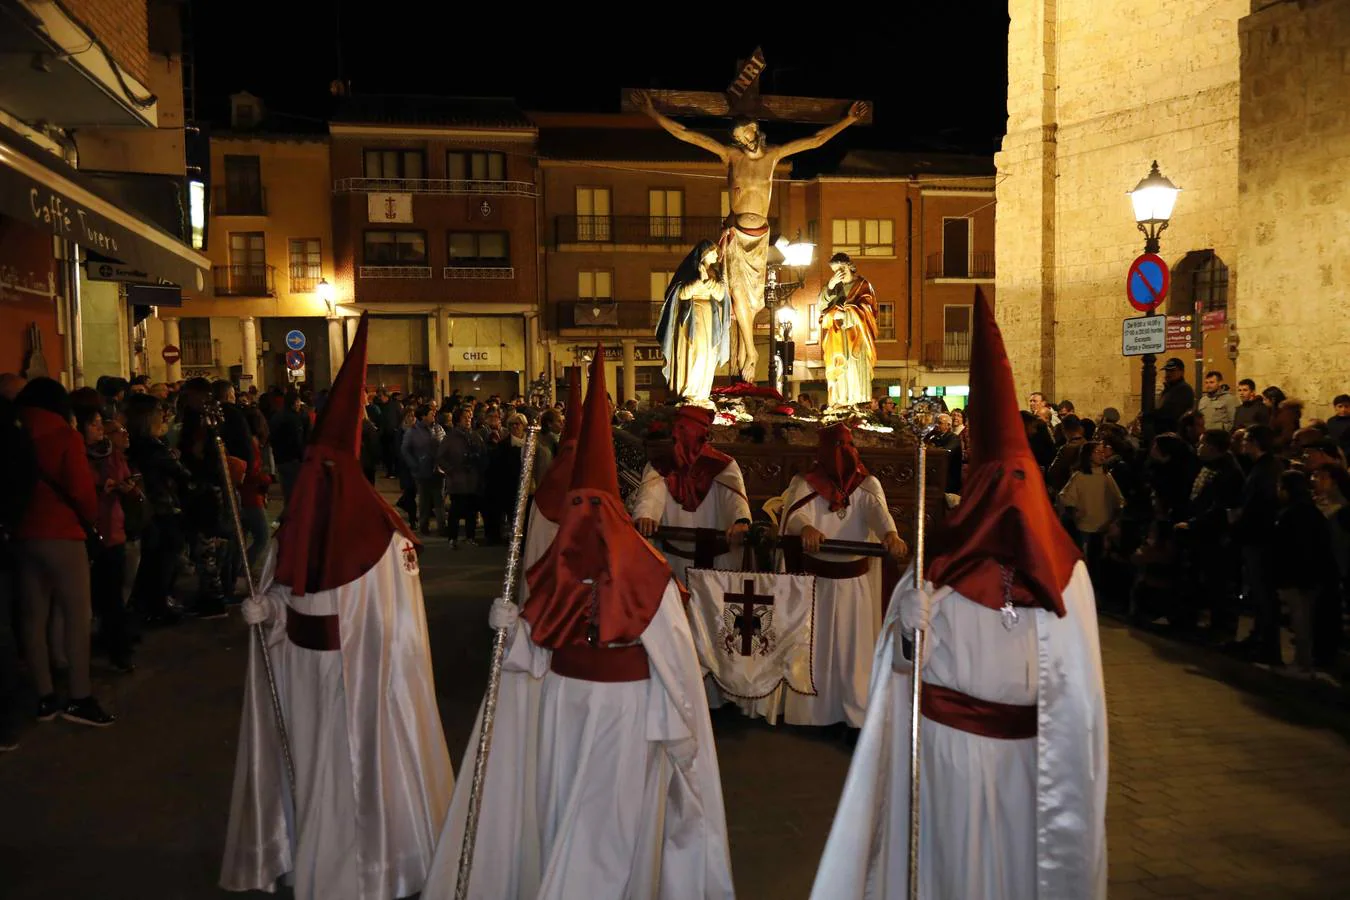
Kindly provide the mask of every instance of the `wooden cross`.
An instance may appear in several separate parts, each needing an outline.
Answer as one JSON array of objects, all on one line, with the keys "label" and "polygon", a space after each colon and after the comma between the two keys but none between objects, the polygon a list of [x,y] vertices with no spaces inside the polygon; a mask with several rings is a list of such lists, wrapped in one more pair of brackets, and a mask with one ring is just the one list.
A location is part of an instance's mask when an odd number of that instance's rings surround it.
[{"label": "wooden cross", "polygon": [[759,595],[754,592],[754,579],[745,579],[743,592],[739,593],[724,592],[724,603],[731,605],[740,605],[741,611],[734,619],[734,625],[741,638],[740,656],[752,656],[753,638],[761,632],[761,621],[755,614],[755,607],[766,607],[774,605],[774,597],[770,595]]},{"label": "wooden cross", "polygon": [[[657,111],[672,117],[730,117],[743,115],[764,122],[785,122],[811,124],[830,124],[838,121],[848,113],[852,100],[798,97],[779,95],[760,95],[759,80],[766,64],[761,48],[757,48],[751,57],[739,63],[736,76],[724,93],[674,90],[652,90],[648,92]],[[625,112],[641,112],[640,107],[632,101],[633,89],[623,89],[620,108]],[[858,124],[872,125],[872,107],[870,103],[866,113]]]}]

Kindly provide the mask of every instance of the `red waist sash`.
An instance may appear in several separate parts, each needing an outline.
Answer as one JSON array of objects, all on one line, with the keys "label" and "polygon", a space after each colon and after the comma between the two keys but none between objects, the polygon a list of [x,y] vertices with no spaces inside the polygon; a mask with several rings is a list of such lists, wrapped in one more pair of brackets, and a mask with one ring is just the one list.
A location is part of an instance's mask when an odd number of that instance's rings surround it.
[{"label": "red waist sash", "polygon": [[290,641],[301,648],[316,651],[326,651],[339,650],[341,646],[340,635],[340,623],[338,615],[312,615],[299,612],[287,606],[286,613],[286,632]]},{"label": "red waist sash", "polygon": [[1022,740],[1036,737],[1038,733],[1037,705],[1013,705],[978,699],[946,687],[925,682],[921,686],[920,711],[925,718],[958,730],[988,738],[1004,740]]},{"label": "red waist sash", "polygon": [[553,672],[564,677],[596,682],[611,683],[629,682],[645,680],[650,677],[648,657],[644,648],[639,644],[622,647],[595,647],[571,645],[554,650],[551,655],[550,667]]}]

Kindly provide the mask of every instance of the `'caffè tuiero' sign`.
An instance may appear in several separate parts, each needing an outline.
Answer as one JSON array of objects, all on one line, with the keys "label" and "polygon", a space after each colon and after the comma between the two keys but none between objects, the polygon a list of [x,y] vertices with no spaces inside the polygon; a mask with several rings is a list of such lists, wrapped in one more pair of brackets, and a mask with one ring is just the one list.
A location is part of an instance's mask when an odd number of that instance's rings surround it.
[{"label": "'caff\u00e8 tuiero' sign", "polygon": [[191,289],[202,290],[205,285],[204,269],[209,262],[184,244],[181,240],[101,194],[93,184],[59,158],[42,150],[12,130],[0,125],[0,213],[74,243],[103,256],[147,273],[153,279],[160,279]]}]

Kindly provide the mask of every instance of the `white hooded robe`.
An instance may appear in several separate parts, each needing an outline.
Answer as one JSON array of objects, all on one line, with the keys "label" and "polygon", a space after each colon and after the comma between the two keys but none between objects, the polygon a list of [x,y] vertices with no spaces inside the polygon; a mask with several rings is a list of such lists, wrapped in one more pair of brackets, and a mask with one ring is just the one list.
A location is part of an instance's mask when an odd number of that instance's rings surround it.
[{"label": "white hooded robe", "polygon": [[[635,682],[599,683],[561,676],[549,670],[550,652],[531,643],[528,624],[521,619],[511,640],[503,673],[486,776],[468,897],[478,900],[715,900],[734,897],[719,771],[700,669],[678,587],[670,581],[658,612],[640,638],[650,663],[650,678]],[[454,894],[468,806],[470,778],[460,778],[424,893],[423,900],[449,900]],[[463,765],[472,772],[482,720],[480,712]]]},{"label": "white hooded robe", "polygon": [[[417,893],[423,886],[455,782],[436,702],[419,570],[412,542],[396,532],[379,562],[360,579],[335,589],[294,597],[289,586],[275,583],[276,543],[270,547],[264,569],[262,598],[272,609],[264,628],[299,783],[292,797],[258,643],[249,629],[249,662],[221,884],[227,891],[274,890],[277,879],[286,876],[298,900],[392,900]],[[302,613],[340,617],[340,650],[316,651],[298,647],[286,637],[285,606]]]},{"label": "white hooded robe", "polygon": [[[988,701],[1038,707],[1038,735],[1021,741],[986,738],[923,719],[921,729],[920,898],[932,900],[1104,900],[1106,893],[1107,724],[1094,595],[1084,564],[1079,562],[1063,592],[1066,618],[1042,609],[1021,608],[1014,627],[1005,629],[1001,614],[950,591],[934,601],[925,652],[924,680]],[[907,896],[910,780],[909,762],[912,667],[901,655],[899,617],[916,599],[912,568],[897,586],[874,658],[868,712],[811,895],[812,900],[902,900]]]}]

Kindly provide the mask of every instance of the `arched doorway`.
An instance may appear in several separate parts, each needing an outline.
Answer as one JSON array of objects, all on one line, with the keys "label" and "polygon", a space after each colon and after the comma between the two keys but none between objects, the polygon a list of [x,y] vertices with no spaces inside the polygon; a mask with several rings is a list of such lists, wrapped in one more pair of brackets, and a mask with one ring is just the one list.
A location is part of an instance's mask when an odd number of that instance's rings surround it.
[{"label": "arched doorway", "polygon": [[1168,352],[1188,362],[1188,379],[1199,392],[1205,372],[1213,370],[1223,374],[1223,381],[1235,390],[1236,382],[1235,362],[1227,356],[1226,343],[1230,274],[1230,269],[1212,249],[1188,251],[1173,267],[1171,287],[1166,305],[1167,316],[1191,316],[1191,350]]}]

